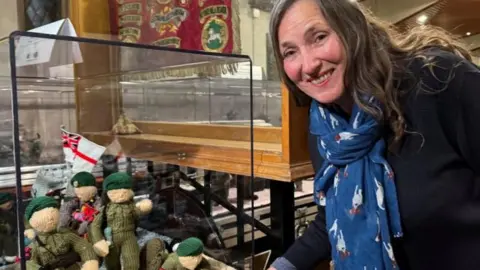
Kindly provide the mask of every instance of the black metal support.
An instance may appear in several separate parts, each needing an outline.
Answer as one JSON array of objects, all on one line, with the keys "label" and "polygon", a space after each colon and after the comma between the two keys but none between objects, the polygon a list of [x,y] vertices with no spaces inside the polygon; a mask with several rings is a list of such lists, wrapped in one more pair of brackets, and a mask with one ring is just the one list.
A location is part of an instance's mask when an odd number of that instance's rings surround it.
[{"label": "black metal support", "polygon": [[244,214],[244,209],[245,187],[245,177],[240,175],[236,175],[236,181],[237,195],[236,202],[237,206],[236,208],[238,212],[236,214],[237,239],[237,245],[243,245],[245,241],[244,237],[245,233],[244,220],[243,218]]},{"label": "black metal support", "polygon": [[204,210],[207,216],[210,217],[211,217],[211,212],[212,208],[211,197],[212,194],[211,189],[211,182],[212,172],[209,170],[205,170],[204,177],[204,193],[203,191],[204,199]]},{"label": "black metal support", "polygon": [[[249,224],[256,228],[265,234],[269,237],[274,238],[279,238],[271,232],[270,228],[254,218],[244,213],[243,211],[241,212],[234,206],[229,202],[220,196],[214,193],[211,193],[211,199],[231,212],[238,216],[242,216],[244,221]],[[199,191],[203,193],[205,192],[205,188],[201,185],[194,179],[188,178],[192,186]],[[293,234],[293,229],[292,232]]]},{"label": "black metal support", "polygon": [[281,236],[276,238],[272,239],[271,245],[272,249],[272,254],[271,258],[274,259],[280,256],[292,245],[295,240],[295,210],[294,183],[290,182],[270,181],[270,203],[271,229],[273,234]]}]

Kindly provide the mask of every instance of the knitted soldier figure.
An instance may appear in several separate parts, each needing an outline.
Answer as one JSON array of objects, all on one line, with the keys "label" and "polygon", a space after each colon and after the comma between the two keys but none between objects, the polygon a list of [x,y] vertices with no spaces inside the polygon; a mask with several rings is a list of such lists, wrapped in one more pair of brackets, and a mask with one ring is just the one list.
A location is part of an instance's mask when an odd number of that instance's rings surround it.
[{"label": "knitted soldier figure", "polygon": [[0,265],[7,263],[14,263],[17,257],[17,222],[15,213],[12,210],[14,202],[12,195],[9,193],[0,193]]},{"label": "knitted soldier figure", "polygon": [[70,182],[74,189],[76,197],[74,198],[66,198],[60,210],[61,215],[60,218],[60,228],[69,228],[75,230],[81,236],[85,236],[88,230],[88,226],[93,220],[98,211],[101,207],[101,200],[97,194],[96,181],[95,176],[88,172],[79,172],[73,176]]},{"label": "knitted soldier figure", "polygon": [[209,261],[203,256],[203,252],[204,246],[201,240],[195,237],[191,237],[181,242],[178,246],[174,253],[170,254],[167,259],[162,266],[163,269],[168,270],[209,270],[213,269],[213,268]]},{"label": "knitted soldier figure", "polygon": [[[31,256],[27,263],[27,270],[42,269],[69,270],[99,270],[99,263],[91,243],[67,229],[57,230],[60,215],[57,202],[53,197],[41,196],[33,199],[29,204],[25,210],[25,218],[31,227],[35,232],[34,240],[30,246],[32,247]],[[83,264],[82,269],[79,265],[79,262]]]},{"label": "knitted soldier figure", "polygon": [[[139,216],[150,213],[152,206],[152,201],[145,199],[135,204],[133,200],[132,179],[128,174],[121,172],[110,174],[103,182],[103,206],[99,213],[95,218],[90,227],[89,238],[94,244],[94,248],[98,255],[105,258],[105,264],[108,270],[115,270],[119,269],[128,270],[139,270],[140,251],[135,232],[137,227]],[[105,232],[111,232],[111,237]]]}]

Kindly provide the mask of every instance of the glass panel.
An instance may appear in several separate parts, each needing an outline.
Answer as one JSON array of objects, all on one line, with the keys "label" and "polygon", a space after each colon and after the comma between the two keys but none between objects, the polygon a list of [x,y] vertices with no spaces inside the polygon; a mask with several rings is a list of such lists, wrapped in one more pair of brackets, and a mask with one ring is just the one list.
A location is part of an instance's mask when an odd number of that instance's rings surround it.
[{"label": "glass panel", "polygon": [[[242,268],[244,255],[249,253],[250,244],[228,241],[237,235],[224,232],[237,224],[241,229],[248,220],[236,220],[234,206],[238,207],[240,218],[255,194],[250,188],[238,201],[233,194],[239,194],[232,187],[239,179],[251,179],[253,170],[251,124],[252,93],[250,72],[239,72],[250,68],[250,59],[246,56],[210,54],[115,42],[64,38],[24,32],[9,41],[16,44],[16,50],[11,55],[16,67],[12,93],[17,93],[13,108],[18,114],[19,131],[15,134],[21,142],[15,146],[16,153],[29,153],[16,164],[22,171],[17,183],[30,192],[22,195],[23,207],[37,203],[38,198],[46,196],[56,199],[62,210],[60,224],[76,237],[76,241],[84,241],[88,251],[94,245],[109,251],[108,257],[113,269],[119,269],[115,263],[121,256],[115,253],[127,243],[118,237],[126,235],[133,239],[128,245],[139,246],[139,254],[121,262],[125,267],[157,263],[154,269],[159,269],[164,258],[157,255],[162,250],[172,253],[177,247],[181,249],[190,236],[201,240],[207,260],[224,269]],[[47,215],[53,213],[40,209],[36,212],[25,211],[27,229],[36,228],[40,241],[46,240],[45,233],[39,233],[36,213]],[[265,86],[261,83],[255,96],[261,98],[257,105],[260,111],[267,112]],[[77,179],[79,171],[91,173],[95,179],[94,183]],[[261,152],[271,147],[280,149],[278,144],[260,142]],[[238,112],[236,120],[226,117],[231,110]],[[38,240],[34,238],[28,247],[35,248]],[[23,172],[28,169],[36,172],[31,177]],[[130,200],[128,189],[132,189],[135,196]],[[41,264],[46,262],[29,260],[28,263]],[[89,224],[91,229],[89,234],[83,226]],[[23,141],[29,142],[28,147],[24,148]],[[108,250],[106,243],[114,243]]]},{"label": "glass panel", "polygon": [[13,125],[11,100],[11,89],[10,70],[8,65],[9,61],[9,55],[8,40],[5,40],[0,43],[0,63],[6,63],[0,66],[0,266],[10,267],[15,264],[18,254],[18,248],[17,241],[18,237],[17,220],[17,205],[15,185],[15,173],[13,152],[14,146],[12,138]]}]

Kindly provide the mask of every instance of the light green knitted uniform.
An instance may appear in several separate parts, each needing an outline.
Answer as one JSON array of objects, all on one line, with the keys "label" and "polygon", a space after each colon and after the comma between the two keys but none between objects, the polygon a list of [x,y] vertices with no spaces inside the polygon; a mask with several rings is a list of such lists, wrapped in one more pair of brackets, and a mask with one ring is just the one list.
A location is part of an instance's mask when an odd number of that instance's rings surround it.
[{"label": "light green knitted uniform", "polygon": [[[91,260],[97,260],[97,257],[91,245],[84,239],[70,231],[63,230],[42,234],[38,234],[38,237],[45,247],[41,247],[35,240],[32,244],[32,250],[31,257],[27,263],[27,270],[35,270],[55,260],[58,256],[66,254],[71,251],[74,251],[80,255],[82,263]],[[66,269],[67,270],[76,270],[81,268],[78,264],[74,264]],[[65,269],[56,269],[59,270],[65,270]]]},{"label": "light green knitted uniform", "polygon": [[134,203],[132,202],[118,204],[111,202],[106,205],[106,210],[101,209],[100,212],[90,226],[89,239],[94,244],[101,240],[105,239],[103,223],[104,215],[106,213],[106,227],[110,227],[112,230],[112,240],[113,244],[110,248],[109,253],[105,259],[105,263],[108,270],[115,270],[119,269],[128,270],[138,270],[140,265],[139,258],[140,251],[135,233],[136,227],[136,223],[138,219],[138,214]]}]

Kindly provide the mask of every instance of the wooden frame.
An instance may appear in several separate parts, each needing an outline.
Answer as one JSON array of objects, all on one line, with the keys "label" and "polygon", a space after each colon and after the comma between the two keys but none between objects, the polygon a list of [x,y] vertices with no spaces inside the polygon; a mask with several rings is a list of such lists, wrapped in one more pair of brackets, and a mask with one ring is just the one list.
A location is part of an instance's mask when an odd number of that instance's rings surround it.
[{"label": "wooden frame", "polygon": [[[121,95],[120,84],[113,79],[103,77],[103,79],[78,79],[76,83],[77,131],[88,139],[105,146],[109,145],[116,138],[121,143],[123,154],[135,158],[218,171],[247,176],[251,176],[251,144],[250,127],[201,124],[139,121],[134,123],[143,131],[144,134],[115,136],[110,132],[118,117],[121,109]],[[313,172],[307,149],[308,115],[308,108],[296,106],[293,97],[287,89],[282,87],[282,127],[254,127],[254,155],[253,166],[254,176],[288,182],[312,176]],[[85,1],[79,0],[71,3],[71,19],[79,36],[95,34],[104,35],[108,34],[108,7],[101,5],[86,5]],[[84,63],[75,66],[76,78],[83,78],[94,68],[97,74],[107,74],[118,65],[118,50],[109,47],[101,51],[88,49],[86,45],[83,51]],[[87,94],[87,89],[98,84],[110,84],[109,91],[99,91],[98,95]],[[95,17],[95,23],[88,18]]]}]

